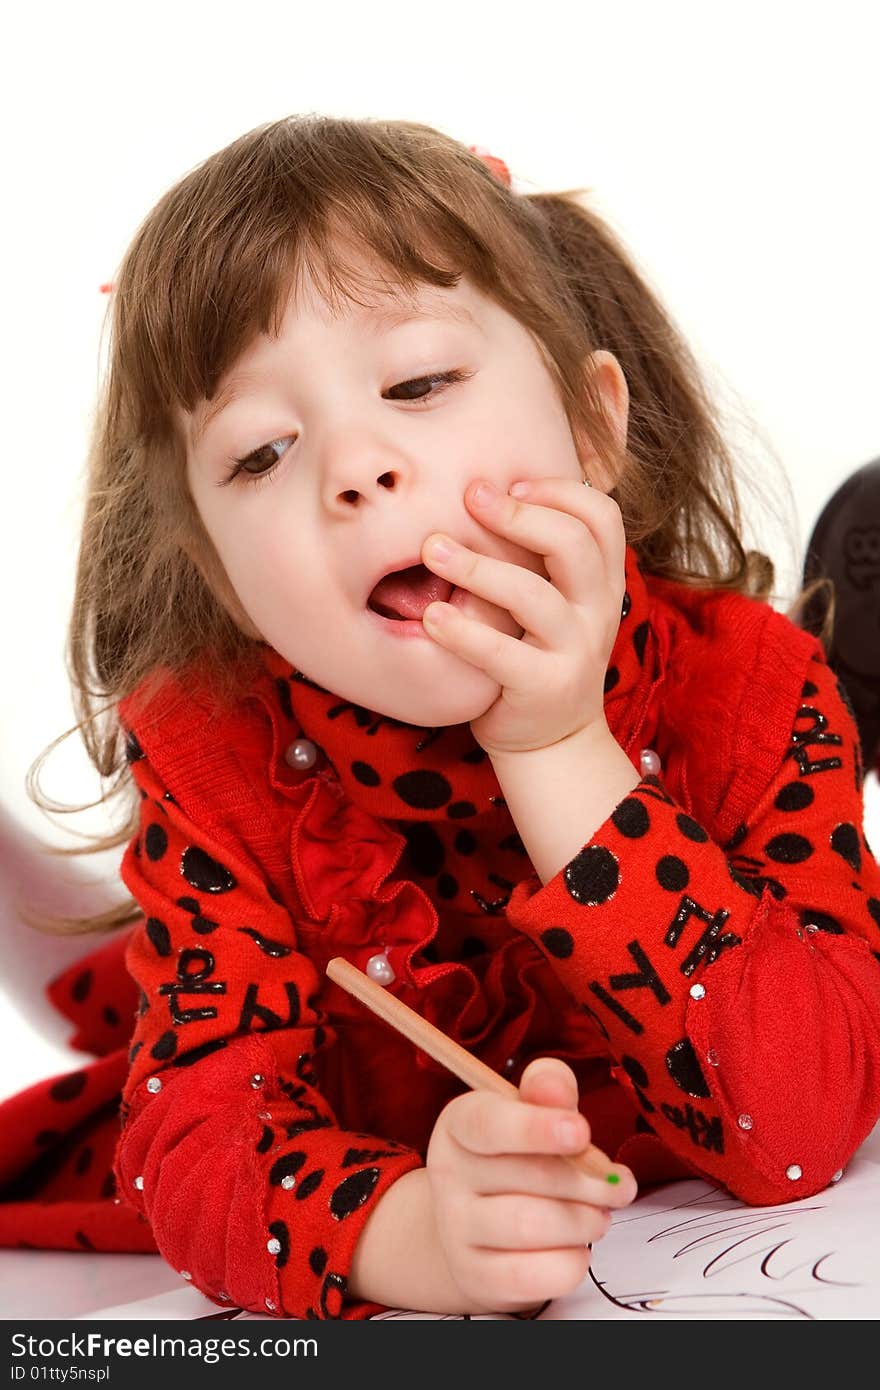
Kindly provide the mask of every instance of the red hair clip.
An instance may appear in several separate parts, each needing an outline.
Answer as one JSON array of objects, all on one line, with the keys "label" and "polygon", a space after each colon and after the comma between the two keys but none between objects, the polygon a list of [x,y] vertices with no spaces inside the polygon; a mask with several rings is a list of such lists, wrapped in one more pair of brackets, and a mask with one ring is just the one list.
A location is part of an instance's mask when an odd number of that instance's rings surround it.
[{"label": "red hair clip", "polygon": [[469,151],[479,157],[498,181],[507,188],[511,188],[511,177],[508,167],[501,159],[491,154],[487,148],[479,145],[472,145],[468,147]]}]

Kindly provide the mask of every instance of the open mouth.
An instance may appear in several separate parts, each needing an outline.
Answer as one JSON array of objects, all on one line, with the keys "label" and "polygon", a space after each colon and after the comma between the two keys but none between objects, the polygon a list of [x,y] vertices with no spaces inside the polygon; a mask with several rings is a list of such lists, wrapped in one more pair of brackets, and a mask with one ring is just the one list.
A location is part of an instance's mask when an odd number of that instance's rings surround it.
[{"label": "open mouth", "polygon": [[375,585],[368,599],[367,607],[381,617],[397,622],[420,621],[428,604],[435,601],[447,602],[455,587],[450,582],[435,574],[420,563],[387,574]]}]

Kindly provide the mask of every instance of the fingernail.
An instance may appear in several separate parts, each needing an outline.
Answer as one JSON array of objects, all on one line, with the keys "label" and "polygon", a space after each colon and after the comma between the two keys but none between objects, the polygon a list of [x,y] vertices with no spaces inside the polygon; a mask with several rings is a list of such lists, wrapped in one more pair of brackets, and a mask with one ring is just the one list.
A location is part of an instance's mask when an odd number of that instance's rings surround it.
[{"label": "fingernail", "polygon": [[473,494],[474,501],[479,505],[487,505],[497,494],[497,490],[489,481],[481,481],[476,487]]},{"label": "fingernail", "polygon": [[449,559],[453,550],[453,542],[448,538],[444,536],[439,536],[429,542],[427,549],[429,556],[433,559],[441,562]]},{"label": "fingernail", "polygon": [[510,495],[521,498],[527,496],[530,490],[529,483],[522,481],[513,484],[509,489]]}]

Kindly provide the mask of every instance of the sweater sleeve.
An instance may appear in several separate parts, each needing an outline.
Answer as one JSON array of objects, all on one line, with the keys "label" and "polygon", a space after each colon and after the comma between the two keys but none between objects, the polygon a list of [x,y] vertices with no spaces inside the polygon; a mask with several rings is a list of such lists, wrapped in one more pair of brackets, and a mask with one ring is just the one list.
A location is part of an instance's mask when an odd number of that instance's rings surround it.
[{"label": "sweater sleeve", "polygon": [[114,1162],[119,1193],[148,1219],[163,1258],[210,1298],[262,1313],[299,1318],[366,1318],[384,1307],[347,1295],[347,1277],[358,1237],[380,1198],[401,1175],[423,1163],[420,1153],[391,1141],[341,1127],[319,1085],[321,1054],[335,1042],[335,1032],[322,1015],[318,971],[297,946],[294,922],[239,839],[195,827],[135,742],[131,770],[142,797],[140,832],[127,847],[120,875],[145,914],[126,946],[126,965],[140,992],[121,1113],[123,1126]]},{"label": "sweater sleeve", "polygon": [[844,693],[824,660],[812,660],[786,751],[769,785],[723,846],[669,794],[660,777],[646,776],[576,855],[544,887],[533,877],[517,885],[508,904],[508,920],[539,946],[569,991],[607,1039],[617,1080],[633,1093],[642,1115],[640,1124],[694,1170],[753,1204],[770,1204],[814,1194],[836,1179],[880,1113],[880,871],[863,832],[862,769],[857,730]]}]

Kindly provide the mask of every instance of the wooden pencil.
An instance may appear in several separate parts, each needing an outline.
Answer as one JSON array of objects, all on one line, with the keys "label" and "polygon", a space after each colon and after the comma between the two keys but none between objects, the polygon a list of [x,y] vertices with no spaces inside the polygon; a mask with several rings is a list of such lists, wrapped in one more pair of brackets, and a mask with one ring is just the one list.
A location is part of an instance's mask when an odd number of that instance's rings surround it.
[{"label": "wooden pencil", "polygon": [[[437,1062],[444,1066],[472,1089],[487,1089],[504,1096],[520,1097],[518,1089],[503,1077],[342,957],[335,957],[328,962],[325,974]],[[611,1169],[610,1159],[599,1149],[591,1144],[579,1155],[561,1155],[588,1176],[613,1184],[619,1183],[619,1175]]]}]

